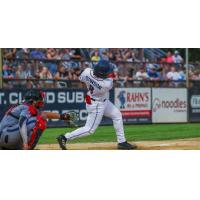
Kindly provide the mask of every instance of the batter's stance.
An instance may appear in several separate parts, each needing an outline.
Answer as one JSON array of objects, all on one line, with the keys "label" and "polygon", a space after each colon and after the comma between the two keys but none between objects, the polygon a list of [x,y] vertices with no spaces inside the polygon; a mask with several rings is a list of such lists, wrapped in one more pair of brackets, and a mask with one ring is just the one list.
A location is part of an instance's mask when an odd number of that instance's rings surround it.
[{"label": "batter's stance", "polygon": [[136,145],[129,144],[126,140],[124,133],[123,122],[121,113],[118,108],[109,101],[109,92],[113,86],[113,79],[108,77],[113,71],[112,67],[108,61],[102,60],[94,67],[94,70],[90,68],[86,68],[79,77],[80,81],[85,83],[89,91],[86,96],[86,108],[88,112],[88,117],[85,126],[74,131],[70,133],[66,133],[65,135],[60,135],[57,139],[61,149],[66,150],[66,145],[67,141],[73,140],[77,138],[89,135],[95,132],[95,131],[101,122],[104,115],[105,116],[111,118],[113,121],[118,143],[118,149],[122,149],[126,150],[137,149]]}]

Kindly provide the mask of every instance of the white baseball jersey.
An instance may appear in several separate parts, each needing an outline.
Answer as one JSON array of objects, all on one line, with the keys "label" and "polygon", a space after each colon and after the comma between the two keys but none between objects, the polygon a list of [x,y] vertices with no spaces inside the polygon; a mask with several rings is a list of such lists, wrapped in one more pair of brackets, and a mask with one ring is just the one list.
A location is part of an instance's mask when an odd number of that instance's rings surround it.
[{"label": "white baseball jersey", "polygon": [[103,79],[96,77],[93,72],[93,69],[89,68],[86,68],[79,77],[80,81],[84,82],[86,84],[89,91],[88,90],[88,95],[95,99],[95,100],[99,100],[102,101],[109,98],[109,90],[111,90],[113,86],[113,79],[109,78]]}]

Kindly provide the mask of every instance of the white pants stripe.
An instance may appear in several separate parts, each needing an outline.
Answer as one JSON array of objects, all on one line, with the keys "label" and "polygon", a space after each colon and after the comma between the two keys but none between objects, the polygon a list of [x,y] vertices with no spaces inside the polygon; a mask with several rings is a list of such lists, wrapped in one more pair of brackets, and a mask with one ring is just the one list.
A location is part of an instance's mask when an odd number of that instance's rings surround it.
[{"label": "white pants stripe", "polygon": [[87,120],[85,126],[78,129],[70,133],[66,133],[66,135],[65,135],[68,140],[73,140],[73,139],[85,136],[87,136],[95,132],[100,123],[101,123],[103,116],[105,116],[112,119],[116,134],[118,143],[122,143],[122,142],[126,141],[124,134],[123,122],[121,113],[118,108],[114,105],[108,100],[104,102],[94,101],[93,100],[91,105],[89,105],[87,103],[86,107],[88,112],[88,114]]}]

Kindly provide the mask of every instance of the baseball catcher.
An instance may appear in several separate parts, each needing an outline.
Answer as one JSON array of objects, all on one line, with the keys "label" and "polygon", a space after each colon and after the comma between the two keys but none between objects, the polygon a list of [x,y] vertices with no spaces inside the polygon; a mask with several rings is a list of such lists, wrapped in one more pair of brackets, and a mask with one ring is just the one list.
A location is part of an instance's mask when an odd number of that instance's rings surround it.
[{"label": "baseball catcher", "polygon": [[42,134],[46,128],[47,119],[57,119],[64,120],[70,124],[75,125],[77,118],[76,113],[72,112],[61,114],[49,112],[41,112],[40,109],[44,106],[45,98],[45,93],[41,91],[33,90],[29,90],[25,95],[21,104],[17,104],[10,107],[5,114],[0,124],[0,149],[10,149],[17,150],[19,149],[30,150],[34,149],[38,142]]}]

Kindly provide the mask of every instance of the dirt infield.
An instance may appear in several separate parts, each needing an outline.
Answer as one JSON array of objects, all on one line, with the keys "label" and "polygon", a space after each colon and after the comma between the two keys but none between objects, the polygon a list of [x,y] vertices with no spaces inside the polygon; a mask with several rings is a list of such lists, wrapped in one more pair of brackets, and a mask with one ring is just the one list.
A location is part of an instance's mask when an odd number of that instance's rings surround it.
[{"label": "dirt infield", "polygon": [[[145,141],[133,142],[137,144],[138,148],[138,150],[200,150],[200,138],[193,138],[191,139],[172,140],[162,141]],[[112,142],[106,142],[104,143],[85,143],[69,144],[68,147],[69,150],[115,150],[116,148],[116,143]],[[58,150],[59,148],[60,147],[56,144],[42,144],[37,146],[37,149],[44,150]]]}]

